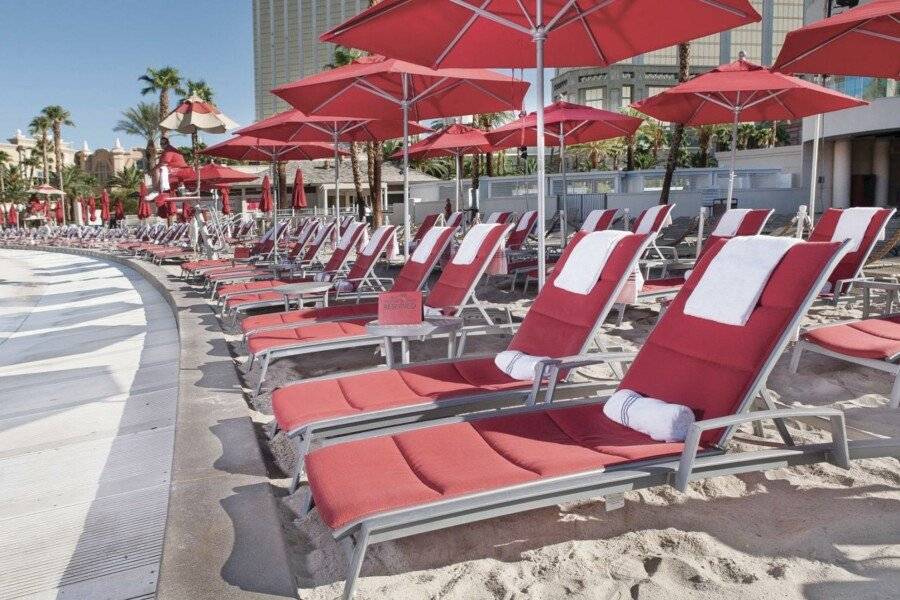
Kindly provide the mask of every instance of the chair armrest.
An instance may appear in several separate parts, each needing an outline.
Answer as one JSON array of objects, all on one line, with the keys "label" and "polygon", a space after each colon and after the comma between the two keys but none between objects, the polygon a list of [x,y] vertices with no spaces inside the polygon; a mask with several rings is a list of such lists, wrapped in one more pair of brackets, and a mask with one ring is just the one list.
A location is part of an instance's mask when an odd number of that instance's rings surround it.
[{"label": "chair armrest", "polygon": [[740,425],[746,423],[771,419],[818,417],[830,418],[834,464],[844,468],[849,468],[849,451],[844,413],[838,409],[828,408],[791,408],[760,411],[743,414],[732,415],[695,422],[691,427],[685,440],[676,477],[675,487],[683,493],[687,488],[699,448],[700,438],[705,431]]},{"label": "chair armrest", "polygon": [[534,384],[528,399],[529,406],[535,404],[541,388],[542,381],[546,379],[547,385],[544,395],[544,404],[551,404],[555,391],[560,379],[560,372],[569,370],[609,362],[624,362],[631,361],[637,356],[637,352],[600,352],[556,358],[549,358],[538,362],[535,366],[535,375]]}]

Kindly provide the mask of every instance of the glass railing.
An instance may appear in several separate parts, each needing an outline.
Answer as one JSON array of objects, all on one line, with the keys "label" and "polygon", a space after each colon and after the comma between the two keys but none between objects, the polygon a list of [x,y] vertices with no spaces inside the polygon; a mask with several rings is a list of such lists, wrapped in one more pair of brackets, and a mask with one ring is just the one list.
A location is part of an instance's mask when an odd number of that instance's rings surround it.
[{"label": "glass railing", "polygon": [[866,100],[872,100],[889,97],[894,97],[898,95],[897,84],[897,80],[867,77],[853,76],[833,76],[828,78],[827,83],[828,87],[854,97]]}]

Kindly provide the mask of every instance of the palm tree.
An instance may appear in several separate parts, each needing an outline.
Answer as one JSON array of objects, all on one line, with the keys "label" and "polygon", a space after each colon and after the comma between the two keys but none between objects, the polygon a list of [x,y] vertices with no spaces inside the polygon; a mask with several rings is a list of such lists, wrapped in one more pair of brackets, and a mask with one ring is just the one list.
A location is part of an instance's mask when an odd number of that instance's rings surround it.
[{"label": "palm tree", "polygon": [[[59,189],[63,189],[64,182],[63,177],[63,166],[62,143],[61,130],[63,126],[74,126],[70,113],[60,105],[51,105],[44,108],[42,112],[50,121],[52,127],[57,176],[57,182]],[[74,220],[74,214],[68,215],[70,219]],[[65,202],[63,198],[63,205],[65,208]]]},{"label": "palm tree", "polygon": [[196,96],[205,102],[213,102],[214,92],[210,86],[203,80],[192,80],[188,79],[185,85],[186,89],[185,95],[186,97],[181,100],[182,102],[191,96]]},{"label": "palm tree", "polygon": [[0,198],[4,198],[5,196],[6,163],[11,160],[9,154],[4,151],[0,150]]},{"label": "palm tree", "polygon": [[[659,203],[662,204],[668,204],[669,200],[671,185],[677,165],[684,135],[685,128],[683,124],[678,123],[674,125],[672,136]],[[678,43],[678,60],[679,82],[683,82],[687,80],[689,76],[690,48],[690,42]]]},{"label": "palm tree", "polygon": [[[139,80],[147,84],[141,91],[142,96],[151,93],[159,93],[159,100],[158,123],[164,119],[170,111],[169,104],[169,97],[170,91],[174,91],[179,94],[184,94],[181,75],[177,69],[170,66],[166,66],[158,69],[148,68],[145,75],[139,77]],[[165,136],[166,128],[160,128],[160,134]]]},{"label": "palm tree", "polygon": [[98,183],[95,177],[87,173],[78,165],[70,165],[63,167],[65,186],[63,190],[68,198],[75,198],[78,196],[86,196],[95,193],[98,187]]},{"label": "palm tree", "polygon": [[[360,144],[353,142],[350,146],[350,157],[351,169],[359,213],[364,214],[366,200],[362,186],[362,176],[359,161]],[[334,50],[332,62],[327,64],[325,68],[334,69],[347,65],[364,55],[360,51],[337,45]],[[370,192],[373,196],[373,220],[380,224],[381,220],[380,197],[378,203],[374,201],[374,191],[370,187]],[[368,143],[365,147],[369,167],[374,166],[373,156],[368,150]],[[378,206],[376,217],[375,203]]]},{"label": "palm tree", "polygon": [[645,119],[638,131],[638,134],[644,137],[649,147],[653,165],[657,164],[659,151],[665,144],[666,138],[666,128],[658,121],[654,119],[645,117],[639,113],[635,116]]},{"label": "palm tree", "polygon": [[[28,181],[30,187],[34,180],[34,169],[41,165],[41,160],[36,149],[33,149],[20,163],[22,177]],[[27,169],[27,178],[26,175],[26,167]]]},{"label": "palm tree", "polygon": [[39,147],[42,153],[42,160],[44,179],[44,183],[49,183],[49,164],[47,151],[48,143],[48,134],[52,126],[50,120],[44,115],[38,115],[32,119],[29,125],[29,131],[31,135],[36,136],[36,147]]},{"label": "palm tree", "polygon": [[136,165],[126,166],[109,179],[108,184],[111,188],[116,188],[127,195],[131,195],[137,193],[143,180],[144,174]]},{"label": "palm tree", "polygon": [[122,112],[122,117],[112,130],[135,136],[139,136],[146,140],[147,169],[151,169],[155,166],[156,158],[156,141],[160,130],[159,126],[158,109],[150,103],[140,102],[134,107],[129,108]]}]

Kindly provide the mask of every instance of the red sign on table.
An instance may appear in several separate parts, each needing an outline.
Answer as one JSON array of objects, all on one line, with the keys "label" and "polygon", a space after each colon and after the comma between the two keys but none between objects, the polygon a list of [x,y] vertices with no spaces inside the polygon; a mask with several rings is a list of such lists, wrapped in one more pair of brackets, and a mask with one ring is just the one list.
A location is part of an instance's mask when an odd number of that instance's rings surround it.
[{"label": "red sign on table", "polygon": [[423,302],[422,293],[417,292],[384,292],[378,295],[378,324],[400,325],[417,324],[423,321]]}]

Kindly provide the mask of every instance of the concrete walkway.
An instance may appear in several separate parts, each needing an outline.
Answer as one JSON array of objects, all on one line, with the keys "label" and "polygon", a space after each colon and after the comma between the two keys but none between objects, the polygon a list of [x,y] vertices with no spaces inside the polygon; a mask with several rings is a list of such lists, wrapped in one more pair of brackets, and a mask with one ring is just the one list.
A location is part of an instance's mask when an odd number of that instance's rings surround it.
[{"label": "concrete walkway", "polygon": [[179,340],[170,306],[146,280],[127,268],[86,257],[27,251],[0,250],[0,598],[148,598],[155,597],[164,538],[170,484],[178,388]]}]

